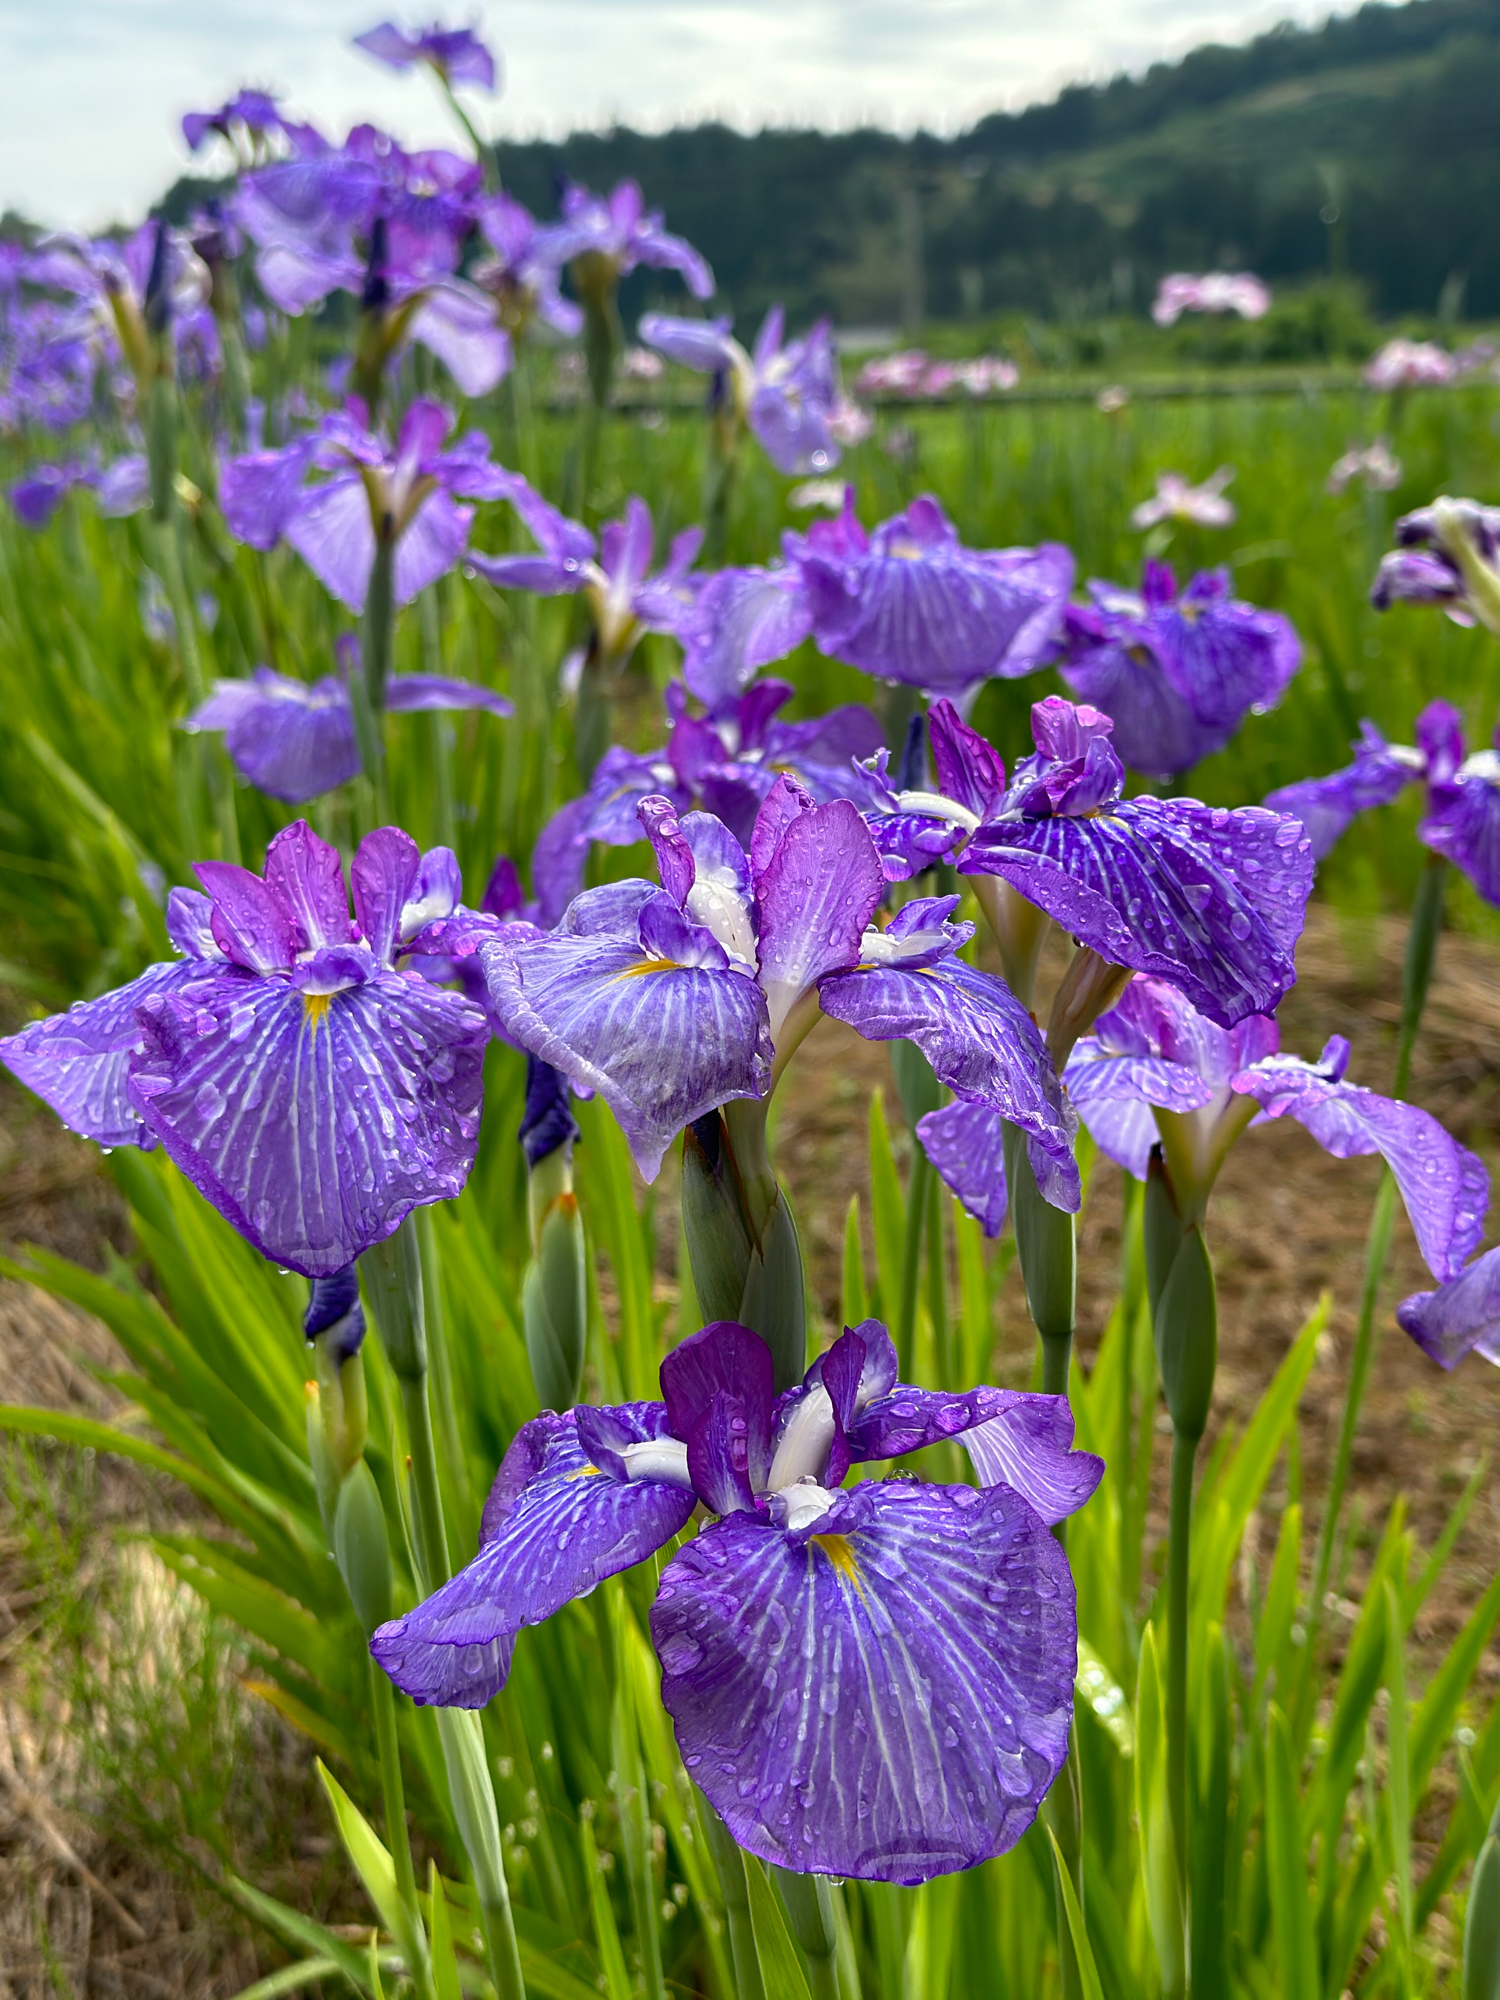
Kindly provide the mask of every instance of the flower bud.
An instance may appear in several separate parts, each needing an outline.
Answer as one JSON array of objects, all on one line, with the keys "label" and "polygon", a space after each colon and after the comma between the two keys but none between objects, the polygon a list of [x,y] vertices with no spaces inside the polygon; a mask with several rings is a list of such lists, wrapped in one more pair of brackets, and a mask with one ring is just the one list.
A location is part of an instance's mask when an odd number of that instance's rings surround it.
[{"label": "flower bud", "polygon": [[1214,1274],[1200,1223],[1181,1218],[1159,1153],[1154,1150],[1146,1184],[1143,1221],[1147,1290],[1152,1312],[1153,1336],[1164,1393],[1175,1432],[1194,1441],[1202,1436],[1211,1403],[1217,1360],[1217,1310]]},{"label": "flower bud", "polygon": [[1072,1339],[1076,1306],[1076,1241],[1073,1215],[1052,1205],[1041,1195],[1030,1160],[1025,1132],[1008,1122],[1002,1130],[1008,1196],[1028,1307],[1042,1339]]},{"label": "flower bud", "polygon": [[525,1275],[522,1296],[523,1324],[533,1379],[541,1407],[562,1411],[576,1403],[581,1383],[587,1328],[587,1292],[584,1232],[576,1198],[570,1189],[558,1193],[547,1208],[537,1234],[535,1256]]},{"label": "flower bud", "polygon": [[764,1105],[754,1100],[737,1100],[724,1113],[713,1112],[695,1122],[684,1135],[682,1202],[684,1234],[702,1321],[735,1320],[760,1334],[772,1352],[777,1392],[801,1382],[806,1364],[805,1286],[799,1238],[791,1210],[772,1173],[765,1148]]},{"label": "flower bud", "polygon": [[367,1636],[392,1616],[392,1574],[387,1524],[378,1488],[368,1465],[362,1458],[350,1469],[339,1490],[334,1514],[333,1543],[336,1562],[356,1613]]}]

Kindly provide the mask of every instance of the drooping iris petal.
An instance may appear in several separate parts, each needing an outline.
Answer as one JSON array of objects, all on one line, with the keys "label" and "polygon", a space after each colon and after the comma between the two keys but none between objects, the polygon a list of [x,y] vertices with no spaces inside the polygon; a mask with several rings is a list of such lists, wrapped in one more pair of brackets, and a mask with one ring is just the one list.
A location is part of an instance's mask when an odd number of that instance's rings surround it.
[{"label": "drooping iris petal", "polygon": [[789,545],[801,569],[818,648],[879,677],[955,694],[989,677],[1013,678],[1036,670],[1053,636],[1074,577],[1072,555],[1058,544],[1029,549],[975,551],[965,548],[937,502],[927,495],[866,537],[856,523],[833,524]]},{"label": "drooping iris petal", "polygon": [[1085,1503],[1103,1477],[1103,1462],[1093,1454],[1072,1451],[1074,1422],[1067,1398],[1006,1390],[984,1385],[965,1392],[930,1391],[898,1383],[892,1393],[866,1406],[846,1431],[850,1457],[854,1463],[902,1456],[957,1437],[969,1448],[984,1485],[1007,1484],[1049,1523],[1065,1518]]},{"label": "drooping iris petal", "polygon": [[509,371],[512,357],[510,335],[497,321],[493,302],[481,291],[453,280],[438,283],[426,290],[409,325],[409,337],[425,347],[441,361],[466,397],[487,396]]},{"label": "drooping iris petal", "polygon": [[393,674],[385,685],[385,707],[392,712],[416,712],[482,709],[501,716],[513,714],[513,703],[497,692],[477,684],[450,677],[420,673]]},{"label": "drooping iris petal", "polygon": [[684,649],[683,678],[690,692],[713,710],[743,692],[760,669],[790,654],[809,635],[810,617],[797,568],[723,569],[708,580],[680,625],[677,633]]},{"label": "drooping iris petal", "polygon": [[375,556],[375,538],[365,486],[357,473],[337,475],[306,496],[284,527],[285,538],[332,595],[354,612],[362,612]]},{"label": "drooping iris petal", "polygon": [[374,965],[373,978],[328,994],[228,970],[177,993],[150,993],[139,1008],[144,1048],[132,1064],[128,1096],[147,1126],[181,1170],[262,1254],[309,1277],[328,1276],[392,1233],[412,1207],[456,1195],[464,1186],[476,1150],[486,1029],[481,1015],[456,995]]},{"label": "drooping iris petal", "polygon": [[1313,867],[1311,847],[1299,821],[1251,807],[1232,812],[1186,800],[1159,800],[1144,795],[1088,813],[1006,817],[981,826],[962,855],[960,873],[996,873],[1104,959],[1175,983],[1198,1009],[1226,1027],[1252,1013],[1270,1013],[1295,980],[1294,948],[1301,931]]},{"label": "drooping iris petal", "polygon": [[[610,901],[608,932],[579,931],[598,892],[585,892],[572,906],[563,928],[549,935],[481,941],[477,953],[493,1011],[514,1041],[610,1103],[646,1179],[654,1179],[668,1143],[687,1123],[734,1097],[763,1095],[769,1083],[771,1051],[764,996],[753,979],[732,970],[714,971],[655,960],[643,951],[638,936],[620,934],[617,897]],[[651,884],[636,884],[648,897],[661,895]]]},{"label": "drooping iris petal", "polygon": [[1389,744],[1379,730],[1365,722],[1352,765],[1323,777],[1303,780],[1271,792],[1264,802],[1268,809],[1300,818],[1307,831],[1315,859],[1324,859],[1358,814],[1390,803],[1410,784],[1422,778],[1424,760],[1419,752]]},{"label": "drooping iris petal", "polygon": [[1081,1037],[1069,1058],[1063,1077],[1072,1102],[1100,1149],[1138,1179],[1145,1179],[1151,1148],[1159,1137],[1150,1106],[1185,1113],[1209,1104],[1215,1095],[1215,1084],[1193,1066],[1152,1052],[1120,1051],[1099,1035]]},{"label": "drooping iris petal", "polygon": [[135,1012],[150,996],[178,991],[215,973],[195,958],[155,964],[134,981],[96,999],[78,1002],[65,1012],[29,1024],[14,1035],[0,1039],[0,1060],[19,1080],[44,1100],[69,1129],[104,1147],[153,1144],[126,1090],[131,1055],[144,1040]]},{"label": "drooping iris petal", "polygon": [[[545,1412],[521,1427],[506,1454],[484,1513],[479,1552],[465,1568],[411,1612],[378,1628],[370,1650],[394,1682],[417,1702],[480,1708],[505,1684],[515,1632],[552,1615],[564,1604],[654,1552],[683,1529],[697,1501],[690,1488],[655,1477],[624,1478],[591,1462],[580,1439],[577,1413]],[[664,1405],[645,1401],[600,1411],[618,1438],[646,1444],[668,1436]]]},{"label": "drooping iris petal", "polygon": [[474,509],[456,503],[448,493],[439,489],[428,496],[396,543],[394,562],[394,598],[398,608],[412,602],[421,591],[455,566],[464,553]]},{"label": "drooping iris petal", "polygon": [[333,675],[309,685],[261,667],[248,680],[220,681],[184,726],[194,731],[224,729],[226,750],[241,775],[274,798],[296,805],[333,789],[359,774],[360,762],[347,687]]},{"label": "drooping iris petal", "polygon": [[863,966],[853,972],[824,978],[818,987],[821,1008],[871,1040],[911,1039],[923,1050],[939,1079],[964,1100],[985,1102],[1040,1143],[1045,1165],[1038,1178],[1043,1194],[1057,1205],[1076,1211],[1081,1195],[1072,1150],[1073,1127],[1052,1062],[1034,1019],[1001,981],[951,956],[938,963],[912,970],[898,964]]},{"label": "drooping iris petal", "polygon": [[1414,1294],[1402,1301],[1396,1311],[1399,1323],[1433,1361],[1450,1370],[1471,1350],[1500,1366],[1500,1248],[1492,1249],[1435,1291]]},{"label": "drooping iris petal", "polygon": [[795,1535],[742,1512],[706,1530],[668,1564],[650,1619],[663,1670],[662,1693],[686,1767],[745,1850],[798,1871],[907,1883],[974,1865],[1015,1845],[1066,1755],[1076,1657],[1074,1591],[1065,1556],[1037,1514],[1006,1489],[941,1488],[887,1480],[839,1495],[811,1534]]},{"label": "drooping iris petal", "polygon": [[1103,1476],[1104,1462],[1094,1454],[1073,1449],[1074,1422],[1067,1396],[1019,1395],[1009,1408],[963,1434],[961,1440],[970,1455],[981,1487],[1006,1486],[1022,1496],[1049,1525],[1067,1518],[1089,1499]]},{"label": "drooping iris petal", "polygon": [[1488,1172],[1477,1156],[1457,1143],[1431,1115],[1415,1106],[1387,1098],[1341,1080],[1348,1045],[1336,1037],[1317,1067],[1289,1056],[1270,1057],[1233,1077],[1234,1091],[1252,1096],[1268,1118],[1292,1116],[1336,1159],[1381,1153],[1395,1177],[1425,1261],[1441,1283],[1455,1277],[1480,1243],[1489,1193]]},{"label": "drooping iris petal", "polygon": [[1003,1123],[1000,1113],[988,1104],[957,1101],[924,1115],[917,1124],[917,1135],[932,1166],[970,1215],[979,1221],[986,1237],[997,1237],[1004,1226],[1008,1198],[1003,1149]]},{"label": "drooping iris petal", "polygon": [[1434,785],[1429,794],[1428,809],[1418,829],[1419,837],[1434,852],[1444,855],[1467,875],[1483,898],[1493,904],[1500,904],[1500,755],[1492,750],[1480,752],[1466,761],[1452,781]]}]

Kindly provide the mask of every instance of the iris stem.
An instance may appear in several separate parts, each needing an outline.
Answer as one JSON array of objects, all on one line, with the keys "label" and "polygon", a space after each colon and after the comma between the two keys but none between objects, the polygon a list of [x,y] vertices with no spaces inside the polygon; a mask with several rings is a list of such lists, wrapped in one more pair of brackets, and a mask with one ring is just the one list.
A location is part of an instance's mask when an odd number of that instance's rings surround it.
[{"label": "iris stem", "polygon": [[712,1858],[724,1900],[738,2000],[766,2000],[751,1921],[743,1854],[706,1796],[695,1786],[699,1820]]},{"label": "iris stem", "polygon": [[[1167,1780],[1182,1920],[1186,1927],[1188,1882],[1188,1659],[1191,1532],[1195,1459],[1200,1439],[1174,1427],[1170,1478],[1168,1568],[1168,1638],[1166,1699]],[[1181,1964],[1188,1964],[1187,1940],[1184,1936]]]},{"label": "iris stem", "polygon": [[[1376,1310],[1389,1256],[1396,1192],[1395,1179],[1387,1167],[1377,1194],[1369,1227],[1359,1309],[1338,1444],[1318,1542],[1306,1628],[1304,1691],[1315,1649],[1351,1467],[1357,1427],[1378,1342]],[[1429,854],[1419,881],[1407,937],[1403,966],[1402,1005],[1392,1095],[1400,1099],[1408,1086],[1415,1047],[1430,988],[1441,924],[1448,863],[1441,855]]]},{"label": "iris stem", "polygon": [[392,1856],[398,1894],[415,1918],[418,1907],[415,1874],[406,1812],[393,1684],[371,1656],[367,1655],[371,1700],[380,1768],[387,1843]]},{"label": "iris stem", "polygon": [[840,2000],[837,1960],[838,1941],[832,1886],[826,1879],[815,1875],[794,1873],[773,1865],[771,1875],[779,1889],[793,1937],[804,1952],[808,1965],[811,2000]]},{"label": "iris stem", "polygon": [[[418,1586],[425,1597],[451,1576],[428,1394],[429,1370],[421,1252],[415,1214],[408,1214],[392,1237],[366,1251],[360,1266],[388,1360],[399,1383],[409,1448],[410,1549]],[[505,1872],[493,1788],[478,1717],[469,1711],[438,1708],[436,1718],[447,1771],[450,1801],[474,1880],[490,1967],[499,2000],[526,2000]]]},{"label": "iris stem", "polygon": [[389,816],[384,749],[384,720],[386,688],[392,667],[395,607],[394,602],[394,536],[382,533],[377,522],[376,551],[369,580],[362,624],[363,715],[359,698],[354,701],[355,726],[365,772],[372,793],[375,825],[386,824]]},{"label": "iris stem", "polygon": [[913,1136],[913,1153],[908,1187],[903,1249],[901,1292],[895,1333],[900,1379],[911,1380],[915,1330],[916,1306],[920,1280],[922,1249],[931,1167],[920,1141]]}]

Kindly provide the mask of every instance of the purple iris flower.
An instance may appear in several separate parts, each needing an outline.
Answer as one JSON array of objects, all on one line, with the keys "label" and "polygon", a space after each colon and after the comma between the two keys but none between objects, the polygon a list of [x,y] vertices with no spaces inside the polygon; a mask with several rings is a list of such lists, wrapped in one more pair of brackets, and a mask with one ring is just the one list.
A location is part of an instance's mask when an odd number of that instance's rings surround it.
[{"label": "purple iris flower", "polygon": [[1160,780],[1170,780],[1228,744],[1247,713],[1262,713],[1275,705],[1301,664],[1302,644],[1285,616],[1233,599],[1227,570],[1199,572],[1179,595],[1169,565],[1147,561],[1139,596],[1098,581],[1090,584],[1091,604],[1067,607],[1054,661],[1074,694],[1114,718],[1113,746],[1129,767]]},{"label": "purple iris flower", "polygon": [[683,239],[664,231],[661,211],[647,211],[639,184],[630,179],[617,184],[608,196],[598,196],[576,182],[564,188],[560,221],[545,231],[548,255],[560,264],[572,264],[581,292],[607,294],[621,279],[639,266],[678,271],[693,296],[705,300],[714,292],[714,279],[708,263]]},{"label": "purple iris flower", "polygon": [[632,496],[622,519],[606,524],[597,543],[589,529],[561,513],[517,475],[506,474],[503,491],[540,546],[540,552],[491,556],[468,550],[465,563],[492,584],[526,590],[545,596],[582,593],[590,606],[600,659],[622,664],[645,631],[674,632],[695,595],[698,580],[688,575],[702,541],[701,528],[683,529],[672,541],[667,562],[659,572],[651,572],[654,543],[651,512],[645,500]]},{"label": "purple iris flower", "polygon": [[[274,798],[296,806],[355,778],[362,769],[347,677],[333,674],[309,685],[261,666],[247,679],[219,679],[206,699],[181,726],[191,732],[223,730],[226,749],[240,776]],[[465,681],[424,674],[395,674],[385,682],[384,709],[391,713],[482,709],[504,717],[513,713],[512,703],[498,693]]]},{"label": "purple iris flower", "polygon": [[94,359],[125,360],[138,386],[149,383],[154,366],[147,326],[148,293],[158,287],[166,325],[202,305],[209,296],[211,276],[184,233],[152,220],[121,242],[64,232],[45,238],[28,261],[27,276],[38,287],[67,294],[74,303],[55,332],[62,342],[82,341]]},{"label": "purple iris flower", "polygon": [[842,404],[830,322],[822,318],[800,339],[784,342],[784,313],[778,305],[768,312],[750,354],[731,336],[728,319],[709,322],[648,313],[638,326],[642,340],[682,366],[730,378],[738,411],[779,471],[791,475],[827,472],[838,463],[841,451],[831,423]]},{"label": "purple iris flower", "polygon": [[1481,624],[1500,634],[1500,510],[1470,500],[1444,497],[1399,519],[1394,529],[1398,548],[1382,559],[1370,596],[1376,610],[1387,610],[1397,601],[1441,606],[1456,623],[1467,626]]},{"label": "purple iris flower", "polygon": [[382,357],[408,338],[429,347],[469,397],[489,393],[510,366],[510,339],[488,295],[455,275],[472,227],[483,174],[478,164],[441,149],[409,154],[369,126],[355,127],[341,148],[259,169],[243,178],[231,202],[233,217],[257,247],[256,276],[272,304],[296,317],[341,289],[359,298],[366,315],[378,317]]},{"label": "purple iris flower", "polygon": [[933,496],[921,496],[902,514],[867,534],[854,514],[852,488],[842,516],[786,538],[787,555],[800,569],[814,638],[821,651],[882,678],[957,696],[992,677],[1017,678],[1042,665],[1062,618],[1074,571],[1072,554],[1060,544],[987,551],[968,550]]},{"label": "purple iris flower", "polygon": [[1425,1261],[1441,1283],[1456,1277],[1481,1240],[1489,1189],[1487,1171],[1477,1156],[1458,1144],[1429,1113],[1378,1094],[1347,1081],[1348,1040],[1332,1037],[1316,1064],[1281,1052],[1275,1019],[1254,1015],[1228,1031],[1196,1012],[1176,989],[1160,980],[1136,979],[1119,1001],[1074,1048],[1063,1076],[1075,1107],[1102,1150],[1137,1178],[1145,1178],[1153,1144],[1160,1142],[1180,1205],[1202,1207],[1230,1145],[1251,1123],[1292,1116],[1336,1159],[1381,1154],[1393,1172]]},{"label": "purple iris flower", "polygon": [[560,264],[550,237],[522,204],[503,193],[481,198],[475,206],[480,229],[491,254],[480,258],[471,269],[471,281],[497,300],[501,321],[514,338],[524,333],[538,317],[567,338],[575,338],[583,326],[582,309],[559,293]]},{"label": "purple iris flower", "polygon": [[1191,799],[1124,798],[1124,769],[1110,742],[1111,719],[1053,695],[1031,709],[1036,753],[1018,763],[1009,783],[998,753],[945,701],[935,702],[927,718],[937,790],[897,790],[877,758],[869,773],[867,813],[888,874],[897,880],[949,858],[970,881],[998,934],[1004,930],[992,878],[998,878],[1106,962],[1174,982],[1199,1009],[1224,1025],[1271,1010],[1295,980],[1294,952],[1313,876],[1313,850],[1299,820],[1257,807],[1212,808]]},{"label": "purple iris flower", "polygon": [[912,1039],[956,1097],[991,1104],[1027,1133],[1039,1182],[1050,1200],[1076,1209],[1079,1197],[1069,1113],[1039,1029],[1005,984],[957,957],[973,926],[950,922],[957,897],[912,900],[881,930],[873,922],[886,885],[875,844],[857,808],[845,799],[818,806],[798,784],[782,775],[761,804],[747,852],[722,821],[707,812],[677,813],[666,796],[644,799],[637,812],[656,853],[663,886],[635,879],[580,893],[550,933],[525,924],[474,928],[471,938],[487,987],[490,1010],[511,1040],[609,1102],[647,1179],[654,1179],[668,1144],[686,1125],[735,1098],[765,1099],[821,1010],[871,1040]]},{"label": "purple iris flower", "polygon": [[[433,401],[416,400],[405,413],[394,447],[368,428],[364,406],[352,397],[345,410],[326,415],[316,429],[284,447],[242,455],[225,465],[219,493],[227,527],[235,538],[265,551],[284,537],[337,599],[356,612],[363,607],[379,539],[395,541],[394,590],[396,605],[403,605],[465,557],[473,508],[458,505],[454,495],[486,500],[509,494],[516,477],[490,462],[488,441],[475,430],[444,451],[452,414]],[[313,472],[332,476],[308,484]]]},{"label": "purple iris flower", "polygon": [[168,902],[168,931],[181,959],[151,966],[135,982],[0,1040],[0,1059],[74,1130],[104,1146],[159,1143],[200,1192],[266,1257],[315,1279],[340,1271],[394,1231],[412,1208],[460,1193],[476,1155],[487,1027],[476,1007],[395,964],[416,933],[455,909],[460,886],[456,859],[443,847],[421,854],[407,835],[390,826],[367,835],[352,861],[353,922],[338,852],[298,821],[272,839],[262,877],[223,861],[197,864],[205,892],[175,888]]},{"label": "purple iris flower", "polygon": [[1265,803],[1274,810],[1296,814],[1306,826],[1317,859],[1329,852],[1359,812],[1390,803],[1411,783],[1426,786],[1425,810],[1417,830],[1420,841],[1461,868],[1485,900],[1500,905],[1500,750],[1488,747],[1465,757],[1462,717],[1454,707],[1441,700],[1429,704],[1416,718],[1413,746],[1391,745],[1371,722],[1364,722],[1352,765],[1325,777],[1301,781],[1270,794]]},{"label": "purple iris flower", "polygon": [[642,755],[615,745],[602,757],[587,791],[558,810],[539,835],[532,857],[532,878],[544,925],[554,925],[581,886],[591,845],[631,845],[645,837],[637,810],[648,797],[665,795],[680,814],[698,806],[717,816],[748,849],[759,809],[781,773],[790,773],[817,803],[863,796],[854,760],[873,756],[883,740],[880,724],[869,710],[852,704],[805,723],[777,721],[777,713],[796,692],[788,683],[767,679],[699,718],[689,714],[682,685],[673,682],[666,691],[670,734],[663,748]]},{"label": "purple iris flower", "polygon": [[[540,1415],[516,1434],[488,1498],[477,1557],[429,1600],[376,1632],[371,1651],[396,1683],[418,1701],[478,1708],[505,1683],[516,1633],[673,1541],[700,1503],[717,1516],[666,1564],[650,1619],[682,1760],[743,1849],[794,1870],[912,1884],[1002,1853],[1024,1833],[1066,1755],[1076,1660],[1075,1592],[1064,1552],[1047,1526],[1079,1508],[1099,1481],[1101,1461],[1073,1450],[1067,1399],[981,1387],[959,1395],[899,1384],[895,1349],[883,1326],[869,1320],[843,1333],[797,1387],[774,1399],[770,1350],[746,1327],[718,1321],[679,1344],[661,1364],[662,1401]],[[983,1487],[935,1485],[903,1477],[842,1485],[851,1464],[890,1458],[954,1436],[966,1442],[982,1426],[988,1467]]]},{"label": "purple iris flower", "polygon": [[492,92],[496,85],[496,66],[491,53],[472,29],[445,29],[439,24],[414,32],[403,30],[392,22],[386,22],[354,38],[353,44],[392,69],[404,71],[420,63],[429,66],[446,85],[469,84]]},{"label": "purple iris flower", "polygon": [[19,520],[31,530],[40,530],[49,524],[69,492],[82,488],[96,492],[100,513],[108,517],[121,517],[140,511],[149,501],[149,470],[144,454],[127,454],[105,468],[76,461],[39,465],[10,488],[9,497]]},{"label": "purple iris flower", "polygon": [[313,127],[284,119],[276,96],[257,89],[243,89],[216,110],[185,113],[181,121],[181,129],[190,153],[198,153],[211,133],[226,139],[243,169],[264,158],[269,140],[283,134],[297,154],[305,155],[326,150],[326,143]]}]

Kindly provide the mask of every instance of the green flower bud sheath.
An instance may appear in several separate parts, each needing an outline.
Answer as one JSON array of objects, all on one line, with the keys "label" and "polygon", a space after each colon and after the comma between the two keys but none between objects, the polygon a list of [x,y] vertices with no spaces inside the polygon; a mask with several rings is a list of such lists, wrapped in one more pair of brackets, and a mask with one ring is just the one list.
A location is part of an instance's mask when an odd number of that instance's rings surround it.
[{"label": "green flower bud sheath", "polygon": [[683,1223],[696,1293],[704,1322],[735,1319],[760,1334],[772,1352],[777,1392],[800,1383],[806,1366],[805,1286],[800,1243],[791,1209],[775,1178],[767,1150],[765,1102],[739,1098],[694,1123],[685,1134],[682,1189]]}]

